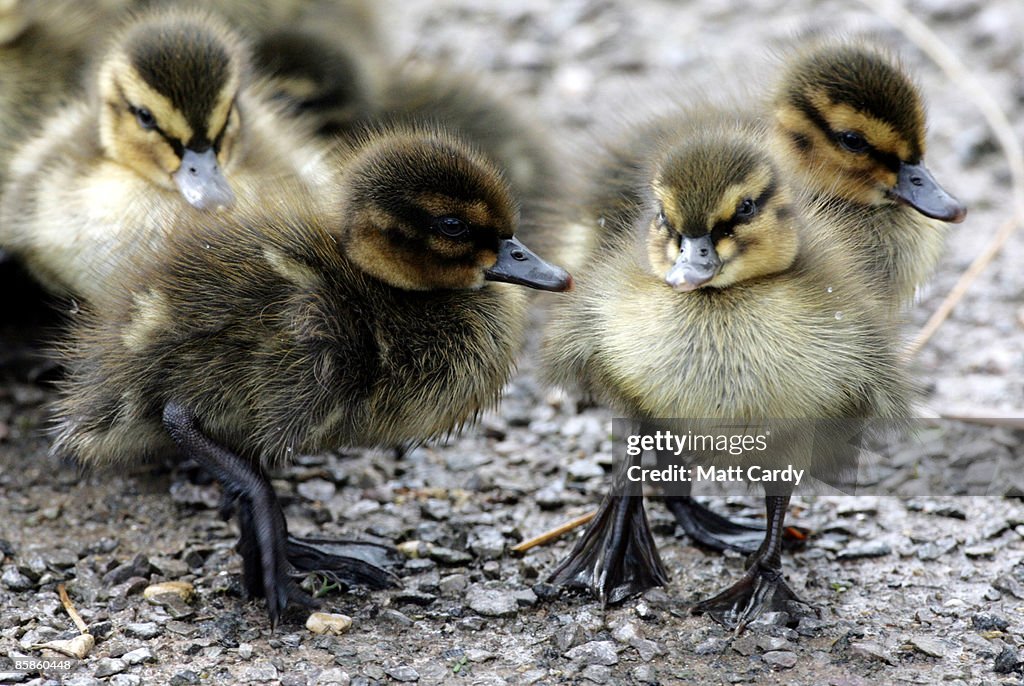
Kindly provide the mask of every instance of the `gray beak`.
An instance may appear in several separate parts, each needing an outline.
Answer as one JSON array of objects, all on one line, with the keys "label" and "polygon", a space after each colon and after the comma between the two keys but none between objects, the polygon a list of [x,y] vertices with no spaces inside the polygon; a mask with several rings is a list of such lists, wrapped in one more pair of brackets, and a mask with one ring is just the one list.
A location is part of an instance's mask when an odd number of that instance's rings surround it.
[{"label": "gray beak", "polygon": [[897,183],[889,192],[892,197],[912,207],[925,216],[948,222],[959,223],[966,217],[967,208],[941,187],[922,162],[915,165],[903,163],[899,167]]},{"label": "gray beak", "polygon": [[679,256],[666,275],[665,280],[672,288],[678,291],[688,291],[697,289],[714,278],[722,264],[715,249],[711,236],[708,234],[697,238],[682,236]]},{"label": "gray beak", "polygon": [[564,269],[548,263],[528,249],[515,238],[503,239],[499,245],[497,262],[483,274],[486,280],[504,282],[527,286],[539,290],[562,292],[571,290],[573,286],[573,279]]},{"label": "gray beak", "polygon": [[200,154],[186,147],[179,169],[172,175],[183,197],[192,205],[201,210],[207,210],[231,206],[236,198],[221,171],[213,147]]}]

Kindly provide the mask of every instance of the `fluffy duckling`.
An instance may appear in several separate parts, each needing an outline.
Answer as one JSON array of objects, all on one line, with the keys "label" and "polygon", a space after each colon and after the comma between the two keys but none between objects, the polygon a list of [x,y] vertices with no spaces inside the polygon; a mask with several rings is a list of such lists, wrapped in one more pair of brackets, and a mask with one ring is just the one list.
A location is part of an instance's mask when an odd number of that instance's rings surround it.
[{"label": "fluffy duckling", "polygon": [[[371,118],[383,76],[385,57],[385,43],[381,38],[375,4],[365,0],[209,0],[205,5],[224,17],[251,41],[254,70],[269,82],[268,89],[288,114],[309,120],[319,134],[327,136],[352,133],[354,126]],[[168,4],[168,0],[147,0],[152,4]]]},{"label": "fluffy duckling", "polygon": [[215,16],[197,11],[160,11],[132,20],[118,33],[91,76],[92,93],[54,114],[15,157],[0,209],[0,245],[20,258],[49,289],[93,302],[102,299],[108,274],[147,242],[160,240],[173,215],[188,205],[207,211],[231,206],[238,194],[250,202],[267,201],[283,178],[297,177],[315,186],[327,173],[297,124],[281,118],[248,81],[247,52],[240,38]]},{"label": "fluffy duckling", "polygon": [[371,119],[401,125],[440,125],[468,140],[495,164],[506,172],[509,182],[521,204],[520,234],[541,255],[549,257],[554,254],[559,239],[544,220],[544,214],[563,197],[562,177],[555,158],[555,145],[525,114],[517,104],[485,84],[471,73],[446,71],[434,66],[407,62],[394,66],[384,78],[385,84]]},{"label": "fluffy duckling", "polygon": [[56,449],[73,455],[87,465],[110,465],[177,451],[205,466],[237,501],[246,584],[253,595],[265,595],[273,623],[296,592],[289,578],[290,568],[330,570],[344,578],[387,584],[392,577],[379,566],[379,557],[288,537],[285,520],[263,469],[301,453],[343,446],[389,446],[420,442],[455,431],[494,403],[510,374],[526,305],[521,290],[496,281],[558,291],[572,286],[569,274],[540,260],[513,237],[518,212],[508,185],[493,165],[448,134],[423,130],[397,130],[366,137],[343,162],[339,178],[327,193],[333,209],[326,213],[300,189],[287,196],[287,203],[274,208],[253,207],[225,215],[181,215],[162,248],[122,275],[119,300],[79,322],[68,358],[70,378],[58,407],[59,427]]},{"label": "fluffy duckling", "polygon": [[946,234],[944,223],[963,221],[967,209],[940,186],[924,164],[926,119],[921,93],[902,67],[889,55],[863,41],[832,41],[807,47],[789,56],[771,102],[776,143],[786,168],[823,202],[826,217],[839,217],[840,221],[822,223],[843,233],[825,240],[842,240],[860,259],[871,276],[882,288],[893,311],[912,302],[916,287],[929,277],[940,259]]},{"label": "fluffy duckling", "polygon": [[59,105],[78,94],[81,71],[92,54],[102,26],[126,3],[114,0],[0,0],[0,88],[0,185],[6,176],[6,169],[14,152],[36,129],[39,121]]},{"label": "fluffy duckling", "polygon": [[[594,226],[592,230],[621,237],[603,243],[580,276],[576,292],[556,303],[543,354],[552,381],[566,387],[580,387],[629,417],[645,422],[668,417],[718,419],[750,424],[773,418],[822,419],[907,417],[907,386],[896,352],[889,320],[871,305],[867,284],[848,255],[823,249],[809,250],[802,238],[813,230],[786,178],[767,151],[766,135],[755,126],[693,123],[683,114],[674,132],[661,138],[641,166],[646,176],[633,191],[637,206],[622,214],[633,222],[627,227]],[[585,587],[609,603],[665,581],[637,488],[617,488],[606,499],[585,535],[552,575],[552,582]],[[766,495],[768,528],[743,577],[723,592],[694,606],[725,624],[741,628],[763,611],[796,597],[783,580],[781,542],[790,491],[780,483],[780,490]],[[788,460],[817,469],[828,456],[786,455]]]}]

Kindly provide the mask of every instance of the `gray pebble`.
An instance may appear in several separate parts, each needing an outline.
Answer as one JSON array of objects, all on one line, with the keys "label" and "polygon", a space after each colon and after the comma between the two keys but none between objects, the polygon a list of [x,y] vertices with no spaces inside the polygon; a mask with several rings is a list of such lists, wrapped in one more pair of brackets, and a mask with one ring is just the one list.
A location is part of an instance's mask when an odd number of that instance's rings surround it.
[{"label": "gray pebble", "polygon": [[698,655],[703,655],[720,654],[725,651],[729,644],[728,639],[714,637],[710,637],[697,644],[694,648],[694,652]]},{"label": "gray pebble", "polygon": [[470,533],[468,539],[468,546],[480,559],[491,560],[499,558],[504,554],[506,547],[506,542],[503,535],[496,529],[492,527],[475,527]]},{"label": "gray pebble", "polygon": [[583,629],[579,624],[573,622],[562,626],[553,636],[554,642],[559,651],[565,653],[574,647],[579,645],[585,641],[585,635]]},{"label": "gray pebble", "polygon": [[631,673],[634,680],[643,684],[658,684],[659,682],[656,671],[651,665],[641,665],[634,668]]},{"label": "gray pebble", "polygon": [[485,621],[482,617],[476,616],[470,616],[460,620],[459,624],[463,629],[471,631],[482,631],[486,625]]},{"label": "gray pebble", "polygon": [[587,665],[581,672],[580,677],[584,680],[599,684],[603,684],[610,683],[612,679],[612,672],[610,667],[597,664]]},{"label": "gray pebble", "polygon": [[243,671],[248,682],[266,682],[277,681],[279,678],[279,673],[274,664],[264,661],[254,663]]},{"label": "gray pebble", "polygon": [[133,674],[119,674],[110,678],[107,682],[108,686],[140,686],[142,682],[140,676]]},{"label": "gray pebble", "polygon": [[457,566],[462,566],[470,564],[473,560],[473,556],[469,553],[439,546],[430,546],[428,553],[430,559],[442,565]]},{"label": "gray pebble", "polygon": [[125,625],[124,632],[126,635],[142,639],[152,639],[161,634],[161,628],[154,622],[142,622],[140,623],[132,623]]},{"label": "gray pebble", "polygon": [[98,679],[90,676],[82,675],[76,675],[65,679],[61,682],[63,686],[101,686],[104,684]]},{"label": "gray pebble", "polygon": [[992,613],[978,613],[971,616],[972,625],[976,631],[1005,631],[1009,626],[1009,621],[999,615]]},{"label": "gray pebble", "polygon": [[948,537],[934,541],[930,541],[924,544],[918,549],[917,556],[920,560],[927,561],[935,560],[953,551],[957,546],[957,540]]},{"label": "gray pebble", "polygon": [[351,682],[351,678],[347,672],[340,668],[329,668],[322,671],[317,678],[316,685],[327,685],[348,686]]},{"label": "gray pebble", "polygon": [[120,657],[129,665],[134,665],[146,662],[155,662],[156,660],[155,656],[151,648],[144,646],[125,653]]},{"label": "gray pebble", "polygon": [[859,641],[850,643],[850,651],[852,655],[868,659],[874,661],[881,661],[890,664],[894,664],[893,660],[886,649],[880,644],[874,641]]},{"label": "gray pebble", "polygon": [[94,675],[98,678],[105,678],[123,672],[128,666],[127,662],[121,659],[105,657],[97,660]]},{"label": "gray pebble", "polygon": [[852,544],[846,547],[837,554],[837,558],[843,560],[888,556],[891,552],[891,548],[886,542],[876,540],[874,541],[860,542]]},{"label": "gray pebble", "polygon": [[520,607],[532,607],[538,602],[538,598],[535,592],[531,589],[525,589],[521,590],[513,591],[513,595]]},{"label": "gray pebble", "polygon": [[190,686],[194,684],[199,684],[200,680],[198,675],[195,671],[189,670],[184,670],[173,675],[169,682],[169,686]]},{"label": "gray pebble", "polygon": [[930,656],[940,658],[945,656],[947,649],[945,645],[937,639],[927,636],[914,636],[910,642],[913,647],[920,652]]},{"label": "gray pebble", "polygon": [[1012,647],[1005,647],[996,658],[993,669],[996,673],[1003,674],[1007,674],[1011,672],[1019,670],[1022,664],[1016,649]]},{"label": "gray pebble", "polygon": [[396,681],[403,682],[415,682],[419,680],[419,675],[417,671],[411,667],[405,666],[404,665],[385,669],[385,674]]},{"label": "gray pebble", "polygon": [[581,665],[603,665],[608,666],[617,664],[619,660],[614,641],[592,641],[575,647],[565,653],[565,657]]},{"label": "gray pebble", "polygon": [[514,616],[518,613],[519,605],[514,595],[510,592],[497,589],[490,589],[479,585],[471,586],[466,595],[466,603],[470,609],[483,616],[496,617],[509,617]]},{"label": "gray pebble", "polygon": [[10,590],[15,592],[24,591],[32,589],[34,585],[32,581],[13,566],[10,566],[5,568],[0,578],[0,583]]},{"label": "gray pebble", "polygon": [[775,669],[789,669],[795,666],[798,660],[796,653],[789,651],[770,651],[764,654],[762,658],[766,664]]},{"label": "gray pebble", "polygon": [[463,574],[453,574],[441,578],[438,585],[442,595],[449,596],[461,595],[469,586],[469,579],[467,575]]}]

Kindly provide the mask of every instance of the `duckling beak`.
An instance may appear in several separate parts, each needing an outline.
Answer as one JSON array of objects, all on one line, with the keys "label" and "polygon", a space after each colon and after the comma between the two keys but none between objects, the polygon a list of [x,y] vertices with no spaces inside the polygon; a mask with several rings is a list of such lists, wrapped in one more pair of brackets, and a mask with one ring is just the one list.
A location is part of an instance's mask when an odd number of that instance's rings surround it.
[{"label": "duckling beak", "polygon": [[904,162],[900,166],[896,185],[889,192],[891,197],[912,207],[927,217],[949,222],[958,223],[963,221],[967,211],[966,207],[941,187],[923,163],[915,164],[908,164]]},{"label": "duckling beak", "polygon": [[679,256],[666,275],[665,280],[674,290],[682,292],[694,290],[701,287],[716,276],[722,264],[709,234],[695,238],[686,236],[682,237]]},{"label": "duckling beak", "polygon": [[515,238],[502,239],[499,246],[497,262],[490,268],[484,272],[485,280],[513,283],[541,290],[560,292],[571,290],[573,286],[572,276],[562,268],[549,264],[527,248]]},{"label": "duckling beak", "polygon": [[235,198],[234,194],[223,175],[219,166],[214,149],[212,147],[203,152],[197,152],[189,148],[185,148],[180,168],[172,175],[181,193],[190,204],[201,210],[206,210],[232,206]]}]

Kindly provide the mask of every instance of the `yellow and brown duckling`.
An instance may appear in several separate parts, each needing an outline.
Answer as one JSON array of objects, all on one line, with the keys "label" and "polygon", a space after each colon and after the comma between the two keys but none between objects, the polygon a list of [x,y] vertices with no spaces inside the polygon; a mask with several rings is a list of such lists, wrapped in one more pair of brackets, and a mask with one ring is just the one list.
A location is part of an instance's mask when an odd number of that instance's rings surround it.
[{"label": "yellow and brown duckling", "polygon": [[37,131],[38,123],[59,106],[78,96],[81,89],[81,74],[95,51],[94,46],[101,38],[103,28],[128,0],[0,0],[0,89],[0,185],[6,176],[6,168],[14,152]]},{"label": "yellow and brown duckling", "polygon": [[[556,304],[544,348],[550,379],[562,386],[582,388],[626,416],[645,422],[663,418],[698,418],[750,424],[775,418],[832,420],[873,417],[898,419],[907,416],[907,385],[897,354],[890,319],[871,305],[868,280],[859,275],[856,258],[839,251],[809,248],[803,237],[816,229],[777,163],[769,156],[766,133],[751,125],[688,125],[684,112],[675,130],[660,139],[643,163],[647,178],[635,188],[637,206],[631,225],[617,232],[621,239],[603,244],[578,276],[577,290]],[[551,577],[556,583],[586,587],[605,601],[616,601],[666,580],[638,494],[618,491],[607,497],[587,532]],[[744,626],[765,609],[780,607],[795,596],[784,581],[781,563],[781,536],[790,495],[783,483],[780,491],[766,495],[768,527],[745,575],[731,587],[694,607],[731,626]],[[815,470],[834,456],[818,454],[786,456]]]},{"label": "yellow and brown duckling", "polygon": [[327,213],[300,188],[275,208],[238,208],[234,213],[181,215],[161,248],[123,271],[117,282],[122,296],[105,309],[83,316],[75,327],[67,361],[70,377],[58,407],[59,426],[56,448],[88,465],[118,464],[174,452],[191,457],[219,479],[238,507],[246,586],[252,594],[266,596],[273,622],[296,592],[289,576],[292,569],[328,571],[343,579],[382,585],[392,581],[379,556],[365,545],[329,547],[287,536],[286,522],[263,470],[294,455],[343,446],[388,446],[420,442],[453,432],[494,404],[511,371],[527,302],[521,290],[498,281],[557,291],[571,287],[569,274],[540,260],[514,238],[518,209],[508,186],[496,168],[453,136],[428,130],[392,130],[366,137],[342,161],[338,180],[325,192],[333,208]]},{"label": "yellow and brown duckling", "polygon": [[796,50],[787,58],[770,106],[774,119],[775,140],[788,172],[813,192],[826,217],[838,218],[835,222],[824,221],[825,227],[844,232],[825,240],[842,240],[858,255],[872,278],[876,278],[894,312],[912,301],[916,288],[932,274],[941,256],[946,234],[944,223],[963,221],[967,208],[942,188],[925,166],[926,116],[921,92],[894,57],[862,40],[832,40]]},{"label": "yellow and brown duckling", "polygon": [[107,275],[144,243],[160,239],[170,224],[168,218],[190,205],[206,212],[232,206],[237,196],[248,202],[266,202],[282,179],[297,178],[315,186],[326,174],[315,147],[311,147],[298,124],[280,117],[249,82],[246,47],[239,37],[215,16],[199,11],[160,11],[135,18],[116,35],[104,57],[96,62],[89,95],[53,114],[11,162],[12,175],[3,192],[0,210],[0,244],[25,262],[28,268],[51,290],[87,300],[102,299]]}]

